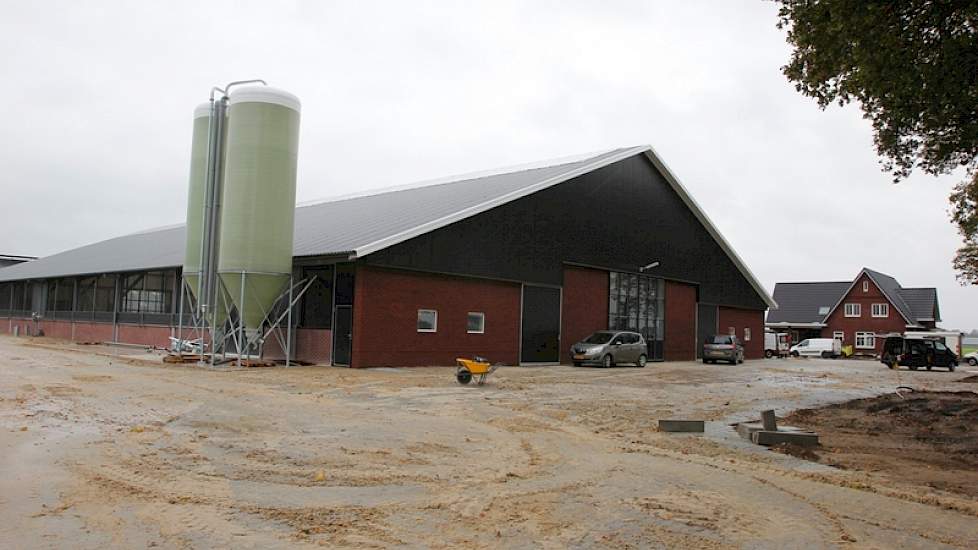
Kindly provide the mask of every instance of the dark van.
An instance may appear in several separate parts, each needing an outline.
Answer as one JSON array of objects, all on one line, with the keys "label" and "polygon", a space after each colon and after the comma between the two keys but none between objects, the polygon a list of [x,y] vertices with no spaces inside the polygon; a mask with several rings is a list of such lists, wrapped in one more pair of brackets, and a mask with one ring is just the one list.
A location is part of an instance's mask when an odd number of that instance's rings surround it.
[{"label": "dark van", "polygon": [[905,338],[901,336],[891,336],[886,339],[881,356],[881,362],[887,365],[890,369],[895,369],[899,366],[908,366],[912,371],[923,367],[930,371],[934,367],[946,368],[953,372],[957,366],[958,356],[944,344],[942,340],[923,338]]}]

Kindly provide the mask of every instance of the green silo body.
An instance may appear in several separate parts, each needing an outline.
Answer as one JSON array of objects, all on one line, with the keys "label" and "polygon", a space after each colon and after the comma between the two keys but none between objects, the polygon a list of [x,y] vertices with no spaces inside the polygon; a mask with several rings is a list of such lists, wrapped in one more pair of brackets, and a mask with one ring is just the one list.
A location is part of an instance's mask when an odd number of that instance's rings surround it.
[{"label": "green silo body", "polygon": [[296,176],[299,124],[299,101],[289,93],[268,87],[238,88],[230,94],[229,105],[225,173],[221,218],[218,274],[231,299],[242,314],[245,328],[251,330],[257,329],[276,299],[287,287],[292,267]]},{"label": "green silo body", "polygon": [[210,104],[205,103],[198,106],[194,112],[188,199],[186,223],[186,243],[183,271],[194,298],[198,296],[201,266],[201,256],[207,162]]}]

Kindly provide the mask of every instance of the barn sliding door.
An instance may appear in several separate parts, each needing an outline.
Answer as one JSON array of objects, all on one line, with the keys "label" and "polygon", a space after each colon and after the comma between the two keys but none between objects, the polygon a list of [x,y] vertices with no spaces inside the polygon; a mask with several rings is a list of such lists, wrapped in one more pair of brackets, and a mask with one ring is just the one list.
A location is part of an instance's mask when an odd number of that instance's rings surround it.
[{"label": "barn sliding door", "polygon": [[697,311],[697,330],[696,353],[696,358],[702,358],[703,350],[703,345],[706,339],[713,336],[717,333],[717,324],[718,320],[717,309],[715,305],[698,304]]},{"label": "barn sliding door", "polygon": [[559,362],[559,349],[561,292],[559,288],[528,286],[524,286],[522,304],[521,355],[520,360],[524,363],[554,363]]}]

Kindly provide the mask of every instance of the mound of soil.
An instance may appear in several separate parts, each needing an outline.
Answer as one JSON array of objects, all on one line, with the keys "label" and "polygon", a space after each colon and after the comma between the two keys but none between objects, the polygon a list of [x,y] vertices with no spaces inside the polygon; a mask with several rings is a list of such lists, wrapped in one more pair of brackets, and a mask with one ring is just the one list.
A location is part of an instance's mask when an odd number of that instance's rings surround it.
[{"label": "mound of soil", "polygon": [[978,496],[978,394],[970,391],[956,392],[905,392],[866,399],[860,399],[816,409],[799,410],[785,418],[784,423],[818,431],[822,445],[817,455],[801,457],[843,468],[881,473],[904,482],[932,487],[965,495]]}]

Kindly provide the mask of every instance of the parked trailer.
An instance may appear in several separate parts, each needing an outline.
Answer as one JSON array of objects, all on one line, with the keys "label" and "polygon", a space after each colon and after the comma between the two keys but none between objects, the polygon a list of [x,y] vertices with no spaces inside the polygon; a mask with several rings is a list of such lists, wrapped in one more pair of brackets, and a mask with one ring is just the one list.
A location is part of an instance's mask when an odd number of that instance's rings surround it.
[{"label": "parked trailer", "polygon": [[789,335],[786,333],[776,333],[772,331],[765,331],[765,357],[770,358],[776,356],[780,356],[787,355],[789,350]]}]

